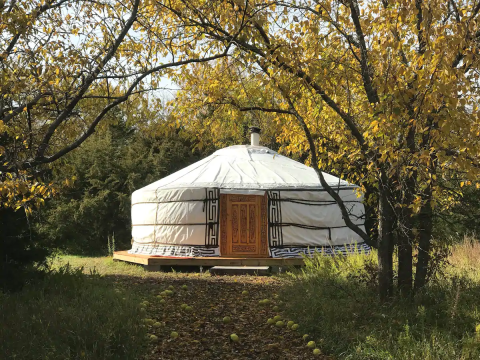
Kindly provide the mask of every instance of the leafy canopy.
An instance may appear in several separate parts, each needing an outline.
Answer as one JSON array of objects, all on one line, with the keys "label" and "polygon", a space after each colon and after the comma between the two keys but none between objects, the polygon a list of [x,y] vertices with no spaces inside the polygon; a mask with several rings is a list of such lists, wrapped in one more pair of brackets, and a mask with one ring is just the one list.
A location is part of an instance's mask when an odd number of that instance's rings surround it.
[{"label": "leafy canopy", "polygon": [[41,204],[52,187],[41,180],[45,165],[54,162],[81,145],[95,130],[101,122],[108,122],[111,110],[117,107],[130,114],[129,120],[141,122],[141,114],[136,114],[139,102],[147,102],[151,109],[159,110],[158,92],[163,86],[160,79],[174,67],[227,56],[226,49],[197,48],[193,45],[201,39],[186,35],[181,27],[174,27],[162,21],[165,10],[155,8],[152,1],[132,0],[10,0],[0,2],[0,183],[1,205],[15,208],[24,207],[28,209]]},{"label": "leafy canopy", "polygon": [[[233,59],[224,59],[194,67],[177,75],[178,81],[188,89],[188,95],[180,95],[187,107],[190,100],[199,112],[214,108],[207,121],[202,120],[200,127],[218,121],[229,130],[236,122],[225,118],[236,119],[240,111],[256,111],[270,114],[269,120],[282,126],[276,127],[278,141],[285,144],[284,151],[302,153],[310,147],[299,119],[303,120],[313,137],[319,155],[318,164],[320,168],[331,169],[349,180],[365,186],[378,186],[382,173],[389,181],[392,191],[402,193],[407,186],[415,187],[414,195],[405,205],[418,212],[425,201],[446,206],[456,199],[453,191],[443,184],[455,174],[462,174],[462,186],[475,182],[479,174],[480,109],[478,79],[480,25],[478,1],[375,1],[337,0],[249,1],[238,0],[208,2],[178,1],[156,2],[158,9],[168,8],[175,16],[168,18],[176,25],[195,29],[212,46],[234,43]],[[187,111],[177,107],[182,115]]]}]

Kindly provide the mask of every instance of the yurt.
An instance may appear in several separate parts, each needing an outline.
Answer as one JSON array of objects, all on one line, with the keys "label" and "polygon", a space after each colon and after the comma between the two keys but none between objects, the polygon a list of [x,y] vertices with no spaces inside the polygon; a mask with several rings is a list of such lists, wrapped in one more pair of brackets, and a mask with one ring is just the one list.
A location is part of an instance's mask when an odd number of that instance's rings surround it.
[{"label": "yurt", "polygon": [[[359,236],[346,226],[339,208],[335,201],[322,187],[313,169],[267,148],[259,145],[259,128],[251,128],[252,144],[231,146],[217,151],[204,159],[132,193],[132,248],[128,253],[154,256],[177,257],[224,257],[261,258],[265,257],[288,258],[311,254],[317,251],[326,254],[370,251],[368,247]],[[338,193],[347,207],[352,221],[363,228],[364,220],[364,207],[356,186],[324,172],[325,179]]]}]

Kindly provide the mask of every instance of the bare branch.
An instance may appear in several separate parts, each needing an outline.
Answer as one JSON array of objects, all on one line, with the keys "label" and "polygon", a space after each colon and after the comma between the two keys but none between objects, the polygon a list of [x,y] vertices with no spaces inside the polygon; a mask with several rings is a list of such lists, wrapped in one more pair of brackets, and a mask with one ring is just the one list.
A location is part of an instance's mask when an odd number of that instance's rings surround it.
[{"label": "bare branch", "polygon": [[419,46],[418,50],[419,54],[423,54],[425,51],[426,45],[426,41],[424,37],[424,31],[422,27],[423,17],[423,11],[422,7],[423,3],[423,0],[415,0],[415,3],[417,11],[417,21],[416,25],[417,31],[417,37]]},{"label": "bare branch", "polygon": [[55,131],[62,122],[67,119],[71,112],[82,98],[89,88],[91,84],[95,81],[102,69],[114,55],[128,32],[133,25],[136,18],[140,0],[135,0],[130,17],[129,18],[122,30],[106,54],[101,60],[93,72],[86,78],[84,83],[77,94],[48,128],[37,150],[37,157],[42,158],[48,146],[49,142]]},{"label": "bare branch", "polygon": [[449,0],[449,4],[453,11],[455,15],[456,20],[459,24],[461,20],[460,18],[460,15],[458,9],[454,0]]},{"label": "bare branch", "polygon": [[[36,96],[33,100],[23,105],[19,106],[16,107],[10,110],[9,112],[2,120],[5,124],[9,122],[12,118],[24,111],[24,109],[28,109],[37,104],[39,100],[45,97],[52,95],[53,94],[49,92],[47,93],[41,93]],[[0,114],[0,115],[4,115],[2,114],[4,113]]]},{"label": "bare branch", "polygon": [[354,24],[360,47],[361,55],[360,63],[363,82],[367,97],[370,103],[379,103],[378,91],[374,87],[372,81],[372,70],[369,64],[368,53],[367,47],[365,42],[365,38],[362,27],[360,21],[359,15],[360,13],[358,5],[357,0],[349,0],[351,15]]},{"label": "bare branch", "polygon": [[[94,133],[96,127],[99,123],[109,111],[127,100],[131,96],[138,84],[148,76],[154,73],[167,68],[180,66],[195,63],[205,62],[214,60],[228,56],[228,52],[229,48],[227,47],[224,53],[202,58],[185,60],[161,65],[147,71],[137,78],[132,84],[122,97],[117,98],[116,100],[104,107],[92,122],[86,132],[83,134],[76,140],[72,143],[51,156],[47,157],[42,156],[40,157],[37,156],[34,160],[27,161],[19,167],[23,169],[28,169],[38,165],[50,163],[60,158],[81,145],[88,137]],[[0,171],[8,172],[12,170],[11,166],[8,165],[4,166],[0,166]]]},{"label": "bare branch", "polygon": [[295,115],[291,110],[287,110],[274,108],[267,108],[255,106],[251,106],[253,107],[238,107],[238,110],[243,112],[248,111],[259,111],[271,113],[279,113],[284,114]]}]

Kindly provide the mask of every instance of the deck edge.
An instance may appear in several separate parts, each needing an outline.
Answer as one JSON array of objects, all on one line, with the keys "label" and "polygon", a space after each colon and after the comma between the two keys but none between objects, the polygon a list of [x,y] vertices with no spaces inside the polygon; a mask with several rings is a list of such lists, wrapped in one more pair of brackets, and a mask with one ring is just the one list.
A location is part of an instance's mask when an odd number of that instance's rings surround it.
[{"label": "deck edge", "polygon": [[150,266],[234,266],[301,266],[305,264],[303,258],[233,258],[211,257],[181,258],[173,258],[151,257],[147,255],[130,254],[126,251],[118,251],[113,254],[113,259],[133,263]]}]

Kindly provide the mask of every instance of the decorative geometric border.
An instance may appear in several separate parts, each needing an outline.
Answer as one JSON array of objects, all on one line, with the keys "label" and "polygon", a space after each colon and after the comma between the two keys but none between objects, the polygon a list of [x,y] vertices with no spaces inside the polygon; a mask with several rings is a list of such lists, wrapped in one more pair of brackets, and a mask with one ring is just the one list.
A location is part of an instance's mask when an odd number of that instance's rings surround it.
[{"label": "decorative geometric border", "polygon": [[271,257],[276,258],[295,258],[305,256],[311,256],[317,253],[326,256],[344,255],[363,254],[369,254],[371,251],[371,247],[364,243],[358,244],[348,244],[333,246],[301,247],[303,246],[293,247],[270,248],[270,253]]},{"label": "decorative geometric border", "polygon": [[227,233],[227,195],[225,194],[220,194],[220,254],[224,254],[228,252]]},{"label": "decorative geometric border", "polygon": [[260,251],[261,255],[263,255],[267,256],[269,254],[268,247],[269,249],[268,242],[268,197],[266,193],[262,198],[261,203],[261,217],[260,240],[260,247],[261,245]]},{"label": "decorative geometric border", "polygon": [[[293,247],[271,248],[270,253],[271,257],[276,258],[298,258],[304,256],[311,256],[317,253],[327,256],[341,255],[364,254],[370,254],[371,248],[364,242],[359,244],[348,244],[336,246],[310,247]],[[139,254],[155,256],[197,257],[216,257],[220,256],[219,247],[189,246],[174,246],[166,245],[144,244],[133,244],[133,248],[127,252],[131,254]]]},{"label": "decorative geometric border", "polygon": [[220,255],[218,247],[214,247],[210,246],[209,247],[199,246],[184,246],[145,244],[138,244],[134,243],[131,250],[128,251],[129,254],[139,254],[155,256],[164,256],[187,257],[217,257]]},{"label": "decorative geometric border", "polygon": [[256,245],[232,245],[232,252],[254,252],[256,247],[254,246]]},{"label": "decorative geometric border", "polygon": [[206,188],[206,196],[204,204],[204,210],[206,215],[205,226],[205,246],[218,246],[219,217],[220,215],[219,208],[220,196],[220,190],[217,188]]},{"label": "decorative geometric border", "polygon": [[269,243],[270,247],[283,246],[283,235],[281,223],[282,223],[282,218],[280,196],[280,191],[268,191],[268,219],[269,239]]},{"label": "decorative geometric border", "polygon": [[231,202],[239,202],[252,203],[256,203],[256,195],[252,195],[234,194],[226,194]]}]

